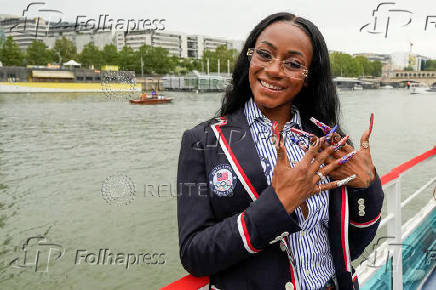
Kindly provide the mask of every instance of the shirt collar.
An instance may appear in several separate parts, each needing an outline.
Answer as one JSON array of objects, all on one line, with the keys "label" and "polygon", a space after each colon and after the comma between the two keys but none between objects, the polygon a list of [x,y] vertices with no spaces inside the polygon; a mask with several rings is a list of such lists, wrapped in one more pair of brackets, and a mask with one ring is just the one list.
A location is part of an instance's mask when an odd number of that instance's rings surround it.
[{"label": "shirt collar", "polygon": [[[271,122],[261,111],[257,106],[252,97],[244,104],[244,113],[250,127],[255,122],[259,122],[265,125],[271,126]],[[291,120],[285,123],[284,128],[286,130],[296,126],[301,128],[301,119],[300,114],[296,106],[292,105],[291,110]]]}]

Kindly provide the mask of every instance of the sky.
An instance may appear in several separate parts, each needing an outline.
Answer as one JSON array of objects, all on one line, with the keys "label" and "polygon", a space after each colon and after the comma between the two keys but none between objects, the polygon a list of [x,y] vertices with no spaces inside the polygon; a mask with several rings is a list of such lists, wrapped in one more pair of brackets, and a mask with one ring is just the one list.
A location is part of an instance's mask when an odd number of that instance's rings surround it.
[{"label": "sky", "polygon": [[[223,0],[216,1],[200,0],[180,0],[176,1],[160,0],[126,0],[122,1],[106,0],[77,0],[73,1],[59,0],[39,0],[33,1],[13,0],[0,0],[0,14],[8,14],[21,15],[23,11],[30,3],[39,2],[46,3],[39,8],[61,10],[63,19],[74,22],[79,15],[84,16],[80,19],[98,19],[99,15],[109,14],[108,18],[117,19],[164,19],[165,31],[172,31],[238,40],[245,40],[249,33],[260,20],[272,13],[283,11],[290,12],[311,20],[319,29],[323,35],[329,49],[351,53],[383,53],[408,52],[412,43],[412,52],[436,59],[436,0],[381,1],[365,0],[367,1],[343,0],[320,1],[308,0],[253,0],[249,1]],[[378,10],[374,13],[378,18],[373,17],[373,10]]]}]

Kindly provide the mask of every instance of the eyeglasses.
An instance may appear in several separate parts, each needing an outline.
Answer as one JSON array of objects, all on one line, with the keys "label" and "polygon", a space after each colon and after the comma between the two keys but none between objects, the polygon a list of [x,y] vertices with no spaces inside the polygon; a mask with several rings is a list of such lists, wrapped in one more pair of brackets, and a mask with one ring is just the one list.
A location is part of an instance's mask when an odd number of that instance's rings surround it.
[{"label": "eyeglasses", "polygon": [[273,63],[274,60],[277,60],[281,62],[281,68],[286,76],[292,78],[302,80],[306,78],[308,74],[308,70],[307,67],[301,64],[300,61],[294,58],[289,58],[282,60],[279,58],[273,58],[272,54],[266,50],[262,49],[250,48],[247,51],[247,55],[250,63],[257,66],[266,67]]}]

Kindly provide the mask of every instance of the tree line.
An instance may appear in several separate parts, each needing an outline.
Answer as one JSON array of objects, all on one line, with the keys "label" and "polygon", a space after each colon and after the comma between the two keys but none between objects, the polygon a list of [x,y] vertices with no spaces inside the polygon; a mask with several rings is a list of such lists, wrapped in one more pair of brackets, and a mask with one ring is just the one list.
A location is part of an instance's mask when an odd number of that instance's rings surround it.
[{"label": "tree line", "polygon": [[134,71],[138,74],[184,74],[194,70],[201,71],[207,71],[207,61],[209,58],[209,72],[217,72],[217,60],[220,59],[221,65],[221,71],[227,71],[227,60],[229,61],[232,72],[238,53],[235,49],[228,49],[224,45],[217,47],[215,51],[206,50],[203,55],[202,59],[180,58],[169,54],[167,49],[159,47],[154,47],[144,44],[137,50],[124,46],[119,52],[114,44],[105,45],[103,49],[100,49],[92,43],[87,43],[79,54],[72,41],[64,37],[56,40],[53,48],[49,49],[42,41],[34,40],[25,52],[21,50],[12,37],[8,37],[5,41],[0,43],[0,60],[4,66],[44,65],[56,63],[61,64],[72,59],[80,63],[82,67],[93,67],[100,70],[103,65],[118,65],[121,70]]},{"label": "tree line", "polygon": [[[0,60],[4,66],[45,65],[52,63],[60,64],[72,59],[76,60],[84,67],[93,67],[100,70],[102,65],[118,65],[121,70],[134,71],[138,74],[185,74],[194,70],[208,72],[207,63],[209,63],[209,72],[218,72],[218,59],[220,64],[220,72],[227,72],[227,61],[230,65],[230,70],[232,72],[239,53],[234,49],[229,49],[225,46],[219,46],[214,51],[206,50],[201,59],[181,58],[170,55],[168,49],[143,45],[137,50],[125,46],[119,52],[114,44],[107,45],[100,49],[92,43],[85,45],[81,52],[77,54],[77,49],[71,40],[64,37],[56,40],[53,48],[49,49],[43,42],[34,40],[25,52],[21,50],[11,36],[0,42]],[[333,76],[356,77],[377,77],[381,76],[382,65],[380,61],[371,61],[363,56],[353,56],[345,53],[333,52],[330,56],[331,71]],[[436,60],[428,60],[424,66],[424,70],[436,70]]]},{"label": "tree line", "polygon": [[422,70],[427,71],[436,71],[436,59],[434,60],[428,60],[425,62],[424,69]]},{"label": "tree line", "polygon": [[330,59],[332,74],[335,77],[341,76],[348,77],[381,77],[382,65],[380,61],[371,61],[367,58],[363,56],[354,56],[344,53],[334,52],[330,54]]}]

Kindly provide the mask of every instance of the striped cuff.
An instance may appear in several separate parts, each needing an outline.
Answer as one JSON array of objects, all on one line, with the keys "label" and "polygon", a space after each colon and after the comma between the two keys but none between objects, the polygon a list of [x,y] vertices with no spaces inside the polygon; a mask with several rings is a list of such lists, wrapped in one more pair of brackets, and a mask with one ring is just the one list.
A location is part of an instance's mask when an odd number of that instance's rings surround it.
[{"label": "striped cuff", "polygon": [[370,227],[371,226],[377,223],[381,218],[381,213],[379,213],[377,217],[367,222],[361,223],[355,222],[351,220],[350,219],[350,224],[355,227],[362,228]]},{"label": "striped cuff", "polygon": [[238,216],[237,221],[238,231],[240,235],[245,249],[250,253],[256,253],[260,251],[261,250],[256,249],[251,243],[250,238],[250,236],[247,229],[244,218],[245,212],[243,212]]}]

